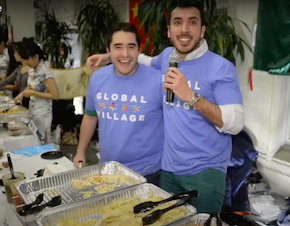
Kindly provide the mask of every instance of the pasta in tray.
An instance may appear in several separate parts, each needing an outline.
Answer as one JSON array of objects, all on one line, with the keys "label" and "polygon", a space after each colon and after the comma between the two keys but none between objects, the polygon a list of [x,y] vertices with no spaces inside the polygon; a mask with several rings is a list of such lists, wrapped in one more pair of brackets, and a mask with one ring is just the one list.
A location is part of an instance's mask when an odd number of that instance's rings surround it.
[{"label": "pasta in tray", "polygon": [[115,185],[103,184],[94,188],[99,194],[103,194],[107,192],[113,191],[116,187],[119,187]]},{"label": "pasta in tray", "polygon": [[17,113],[21,113],[21,111],[19,110],[15,110],[11,109],[6,112],[0,111],[0,114],[10,114]]},{"label": "pasta in tray", "polygon": [[101,194],[112,191],[116,188],[121,186],[124,183],[129,183],[129,178],[125,176],[121,175],[110,175],[106,174],[108,175],[95,175],[91,176],[84,180],[74,179],[70,180],[75,188],[79,190],[85,188],[97,185],[99,185],[94,188],[94,190],[100,194]]},{"label": "pasta in tray", "polygon": [[[80,221],[72,220],[64,221],[58,224],[58,226],[132,226],[142,226],[142,218],[145,216],[158,209],[163,209],[173,204],[171,203],[167,203],[159,206],[148,212],[143,213],[135,215],[133,211],[134,206],[142,202],[151,201],[159,201],[163,198],[152,196],[147,199],[132,198],[116,200],[100,209],[95,211],[101,214],[101,218],[98,220],[94,219],[90,219],[87,221]],[[172,221],[184,217],[187,213],[187,209],[179,207],[169,211],[162,215],[160,219],[156,222],[150,225],[153,226],[161,226],[166,224]]]}]

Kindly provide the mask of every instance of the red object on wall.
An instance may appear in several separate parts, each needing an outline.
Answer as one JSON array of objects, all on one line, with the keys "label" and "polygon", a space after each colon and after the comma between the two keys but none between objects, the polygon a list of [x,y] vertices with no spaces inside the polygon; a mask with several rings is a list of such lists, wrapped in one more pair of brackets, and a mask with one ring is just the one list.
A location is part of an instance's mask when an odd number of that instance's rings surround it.
[{"label": "red object on wall", "polygon": [[[138,10],[142,0],[129,0],[129,22],[130,22],[135,25],[139,32],[138,33],[141,38],[144,34],[144,29],[138,29],[140,28],[138,20]],[[148,35],[147,35],[142,38],[141,39],[141,52],[143,52],[144,47],[145,49],[145,44],[148,37]],[[152,47],[150,44],[149,51],[151,54]]]},{"label": "red object on wall", "polygon": [[250,90],[253,91],[253,82],[252,73],[252,69],[250,69],[248,78],[249,86]]}]

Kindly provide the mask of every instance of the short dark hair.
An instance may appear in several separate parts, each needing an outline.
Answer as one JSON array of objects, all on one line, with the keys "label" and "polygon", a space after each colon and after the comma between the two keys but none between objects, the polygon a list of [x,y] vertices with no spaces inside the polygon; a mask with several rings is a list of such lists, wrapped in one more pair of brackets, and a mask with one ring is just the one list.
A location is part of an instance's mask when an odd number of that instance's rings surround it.
[{"label": "short dark hair", "polygon": [[206,25],[205,18],[205,14],[203,10],[203,4],[200,2],[196,0],[178,0],[174,2],[168,13],[168,25],[170,25],[171,15],[173,10],[177,8],[185,9],[186,8],[197,8],[200,13],[201,21],[201,26]]},{"label": "short dark hair", "polygon": [[39,55],[39,59],[42,60],[46,60],[45,54],[44,53],[40,46],[34,42],[34,38],[23,38],[22,42],[23,44],[23,48],[19,53],[22,59],[28,59],[30,57],[34,57],[35,55]]},{"label": "short dark hair", "polygon": [[110,43],[112,42],[112,38],[114,34],[115,33],[119,31],[130,32],[136,35],[136,41],[138,45],[139,50],[140,48],[140,36],[138,34],[137,28],[133,25],[135,24],[124,22],[120,22],[122,23],[119,23],[111,29],[107,38],[107,46],[110,50]]}]

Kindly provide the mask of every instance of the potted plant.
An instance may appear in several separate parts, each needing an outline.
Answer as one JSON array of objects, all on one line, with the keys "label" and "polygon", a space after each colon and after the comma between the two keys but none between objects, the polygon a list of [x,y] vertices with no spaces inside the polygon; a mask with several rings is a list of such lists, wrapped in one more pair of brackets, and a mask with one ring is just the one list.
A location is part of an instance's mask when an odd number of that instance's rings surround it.
[{"label": "potted plant", "polygon": [[[217,11],[216,0],[199,0],[204,5],[205,17],[207,27],[205,35],[205,39],[207,40],[210,50],[226,58],[235,64],[236,58],[239,54],[241,56],[241,60],[244,61],[244,48],[243,43],[252,52],[250,46],[239,36],[234,24],[234,19],[227,15],[226,11],[219,14]],[[138,19],[140,23],[140,28],[144,28],[144,34],[148,36],[144,50],[146,54],[158,55],[164,48],[170,45],[170,41],[167,37],[167,13],[176,0],[143,0],[139,8],[138,15]],[[149,48],[150,42],[152,45],[152,51],[149,53]],[[251,32],[247,25],[241,21],[247,29]]]},{"label": "potted plant", "polygon": [[90,55],[96,53],[103,53],[106,49],[106,39],[109,31],[111,27],[119,21],[119,18],[113,7],[108,0],[87,0],[77,9],[76,16],[76,23],[78,27],[79,33],[79,37],[82,43],[85,52]]},{"label": "potted plant", "polygon": [[71,47],[69,43],[69,39],[68,35],[70,32],[68,25],[64,22],[57,21],[54,10],[49,11],[49,3],[42,7],[36,2],[35,7],[37,11],[38,16],[36,22],[36,41],[40,43],[43,47],[44,52],[48,57],[50,61],[52,68],[61,69],[65,69],[65,63],[68,57],[71,52]]}]

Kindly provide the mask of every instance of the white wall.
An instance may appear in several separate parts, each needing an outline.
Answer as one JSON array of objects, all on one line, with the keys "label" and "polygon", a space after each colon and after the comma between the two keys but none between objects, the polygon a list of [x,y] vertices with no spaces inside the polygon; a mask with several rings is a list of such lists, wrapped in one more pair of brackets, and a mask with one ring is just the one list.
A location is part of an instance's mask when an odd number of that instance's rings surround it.
[{"label": "white wall", "polygon": [[1,24],[6,23],[5,17],[7,9],[6,4],[6,0],[0,0],[0,5],[2,8],[2,17],[0,19]]},{"label": "white wall", "polygon": [[[33,4],[34,0],[6,0],[7,15],[10,15],[14,33],[14,41],[20,41],[24,37],[35,37],[35,32],[34,9]],[[72,24],[75,18],[75,11],[80,4],[81,4],[83,0],[51,0],[50,8],[55,10],[55,13],[58,20],[63,21],[69,24]],[[114,6],[116,11],[119,15],[121,19],[125,21],[129,21],[129,0],[111,0],[112,5]],[[48,0],[43,0],[42,3],[44,4],[48,2]],[[0,0],[0,4],[5,1],[4,0]]]},{"label": "white wall", "polygon": [[[52,9],[54,9],[57,19],[61,21],[65,21],[66,23],[71,24],[75,21],[75,12],[78,7],[83,3],[83,0],[74,0],[76,1],[68,0],[62,0],[61,2],[58,0],[51,0],[50,7]],[[110,0],[111,3],[118,14],[122,20],[127,21],[129,20],[129,9],[128,11],[129,5],[129,0]],[[43,0],[43,2],[47,2],[50,0]]]},{"label": "white wall", "polygon": [[60,0],[62,1],[56,0],[43,0],[39,3],[38,4],[42,7],[46,5],[47,6],[50,1],[49,8],[49,9],[54,11],[56,16],[57,20],[66,22],[69,25],[73,24],[75,17],[75,1],[69,0]]},{"label": "white wall", "polygon": [[111,3],[114,7],[121,20],[123,20],[125,22],[129,22],[129,0],[110,0]]},{"label": "white wall", "polygon": [[34,11],[33,0],[7,0],[6,3],[7,11],[7,15],[12,17],[11,18],[11,23],[13,27],[14,37],[14,41],[21,41],[23,37],[34,37],[35,35],[34,15]]},{"label": "white wall", "polygon": [[[237,61],[237,68],[241,90],[243,97],[246,120],[246,126],[248,131],[253,134],[256,139],[254,140],[255,146],[260,152],[268,155],[269,156],[273,156],[280,147],[280,146],[284,144],[286,123],[287,105],[288,107],[287,93],[289,78],[282,76],[274,76],[262,71],[253,71],[253,91],[250,91],[248,81],[248,74],[253,64],[253,54],[246,48],[245,56],[245,60],[242,64],[240,60]],[[230,0],[229,14],[233,17],[244,21],[250,28],[252,30],[254,25],[257,21],[258,9],[258,0]],[[236,26],[241,37],[245,39],[248,43],[252,43],[251,36],[245,27],[236,21]]]}]

